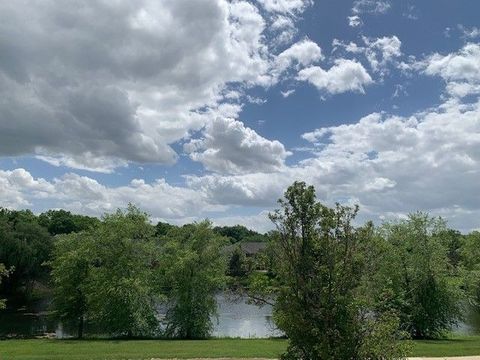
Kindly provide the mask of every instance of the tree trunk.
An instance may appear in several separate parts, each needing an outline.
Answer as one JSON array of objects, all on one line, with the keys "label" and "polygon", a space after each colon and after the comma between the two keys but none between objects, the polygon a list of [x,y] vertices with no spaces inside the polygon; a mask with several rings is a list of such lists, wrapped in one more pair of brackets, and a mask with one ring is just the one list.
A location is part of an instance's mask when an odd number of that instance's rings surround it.
[{"label": "tree trunk", "polygon": [[78,338],[81,339],[83,338],[84,326],[84,317],[82,314],[79,319],[78,328]]}]

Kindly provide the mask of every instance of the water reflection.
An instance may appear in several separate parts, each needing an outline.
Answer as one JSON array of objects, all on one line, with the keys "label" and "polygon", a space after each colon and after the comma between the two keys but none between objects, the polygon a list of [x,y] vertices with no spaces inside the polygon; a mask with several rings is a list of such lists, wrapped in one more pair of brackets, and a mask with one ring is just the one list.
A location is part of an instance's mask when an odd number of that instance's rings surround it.
[{"label": "water reflection", "polygon": [[[272,308],[269,304],[261,307],[248,303],[246,298],[231,298],[222,294],[217,296],[218,306],[218,318],[213,319],[214,327],[212,335],[216,337],[261,338],[279,336],[283,335],[275,327],[272,317]],[[39,336],[48,334],[52,336],[61,337],[68,336],[68,330],[63,329],[47,315],[48,302],[43,301],[18,310],[9,309],[0,312],[0,337],[10,336],[25,337]],[[466,320],[457,325],[453,330],[454,333],[463,335],[480,334],[480,314],[471,308],[466,311]]]}]

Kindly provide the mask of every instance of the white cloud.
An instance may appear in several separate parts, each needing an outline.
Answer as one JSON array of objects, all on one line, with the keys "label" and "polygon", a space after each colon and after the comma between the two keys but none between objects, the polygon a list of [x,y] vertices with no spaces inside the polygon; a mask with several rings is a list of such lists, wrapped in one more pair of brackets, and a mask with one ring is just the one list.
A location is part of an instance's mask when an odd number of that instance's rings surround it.
[{"label": "white cloud", "polygon": [[286,98],[295,93],[295,90],[293,89],[289,89],[291,90],[281,91],[281,94],[283,98]]},{"label": "white cloud", "polygon": [[463,37],[467,39],[475,39],[479,37],[480,37],[480,28],[474,26],[474,27],[469,28],[460,24],[459,23],[458,28],[462,33]]},{"label": "white cloud", "polygon": [[390,1],[384,0],[355,0],[351,11],[355,14],[361,14],[365,13],[376,14],[385,14],[391,7]]},{"label": "white cloud", "polygon": [[353,92],[365,93],[365,86],[372,84],[373,80],[363,66],[356,61],[344,59],[337,59],[331,69],[325,70],[318,66],[314,66],[301,70],[298,75],[298,79],[304,81],[308,81],[320,90],[331,94],[335,94],[352,91]]},{"label": "white cloud", "polygon": [[313,63],[323,59],[321,48],[314,42],[308,39],[304,39],[294,44],[282,52],[276,57],[274,67],[274,73],[278,77],[288,69],[293,66],[300,67],[310,66]]},{"label": "white cloud", "polygon": [[425,74],[433,76],[439,76],[444,79],[447,84],[445,89],[450,95],[458,97],[463,97],[470,94],[478,94],[480,89],[480,45],[469,43],[464,46],[460,51],[446,55],[434,54],[419,62],[416,67],[422,67]]},{"label": "white cloud", "polygon": [[[156,218],[179,223],[212,215],[220,224],[242,222],[264,229],[262,221],[254,217],[229,215],[228,209],[238,206],[247,206],[268,209],[275,207],[275,201],[294,180],[302,180],[316,186],[318,199],[330,205],[337,201],[345,203],[359,203],[361,207],[361,220],[402,217],[410,211],[423,210],[446,217],[452,226],[462,230],[469,230],[478,226],[477,221],[480,214],[480,191],[478,182],[480,163],[480,100],[466,105],[453,97],[444,101],[440,107],[419,112],[410,117],[404,117],[373,113],[354,123],[318,129],[302,136],[314,144],[313,156],[292,166],[282,165],[272,173],[253,172],[227,175],[217,173],[201,176],[187,176],[185,186],[171,186],[161,179],[149,184],[139,178],[124,186],[106,186],[93,179],[73,174],[67,174],[51,181],[33,177],[25,170],[0,171],[0,192],[4,206],[20,207],[31,206],[38,209],[42,206],[66,208],[73,211],[97,215],[132,202],[144,208]],[[227,133],[239,133],[241,139],[246,130],[232,121],[226,124]],[[256,142],[258,135],[250,134]]]},{"label": "white cloud", "polygon": [[393,36],[389,37],[385,36],[380,38],[372,39],[365,37],[362,38],[366,46],[365,54],[373,71],[377,72],[380,71],[380,72],[385,71],[386,65],[402,55],[401,50],[401,42],[397,36]]},{"label": "white cloud", "polygon": [[257,0],[267,11],[288,14],[294,14],[303,12],[306,8],[306,7],[310,6],[313,2],[312,0]]},{"label": "white cloud", "polygon": [[242,122],[227,118],[218,118],[214,121],[209,123],[202,133],[203,137],[199,139],[192,140],[188,143],[184,145],[184,150],[189,153],[192,160],[200,162],[209,170],[221,173],[271,172],[281,169],[284,165],[285,158],[290,154],[279,141],[275,141],[268,140],[259,135],[253,130],[245,126]]},{"label": "white cloud", "polygon": [[457,81],[480,82],[480,44],[466,44],[459,52],[449,54],[444,56],[437,53],[427,58],[425,62],[425,73],[429,75],[438,75],[448,81]]},{"label": "white cloud", "polygon": [[396,67],[401,67],[397,60],[402,56],[401,47],[401,41],[397,36],[393,35],[394,36],[386,36],[378,38],[369,38],[362,35],[362,40],[365,46],[360,46],[353,42],[346,43],[337,39],[332,40],[333,53],[342,50],[348,53],[357,54],[363,54],[368,62],[373,72],[379,73],[382,76],[388,73],[390,64]]},{"label": "white cloud", "polygon": [[363,23],[361,19],[358,15],[352,15],[347,17],[349,24],[350,27],[358,27],[363,25]]},{"label": "white cloud", "polygon": [[[476,226],[471,213],[480,214],[480,195],[478,182],[480,159],[480,102],[468,105],[449,100],[438,109],[428,109],[411,117],[401,117],[375,113],[360,119],[358,123],[322,128],[303,137],[315,143],[321,142],[313,156],[291,167],[284,167],[281,171],[270,174],[257,173],[225,176],[220,175],[196,176],[187,178],[188,186],[204,194],[210,203],[243,206],[275,207],[275,201],[294,180],[302,180],[315,185],[320,200],[329,204],[336,202],[358,202],[361,206],[362,219],[378,219],[386,214],[397,217],[416,210],[424,210],[443,215],[452,221],[452,226],[465,230]],[[470,213],[468,219],[455,216],[462,211]]]}]

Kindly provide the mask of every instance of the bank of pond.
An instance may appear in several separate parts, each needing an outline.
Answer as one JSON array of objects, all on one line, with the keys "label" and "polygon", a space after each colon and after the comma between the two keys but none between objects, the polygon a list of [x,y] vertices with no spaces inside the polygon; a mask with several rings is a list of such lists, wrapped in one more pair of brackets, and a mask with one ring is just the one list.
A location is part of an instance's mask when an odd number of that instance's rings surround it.
[{"label": "bank of pond", "polygon": [[[216,296],[218,308],[217,315],[212,320],[214,327],[212,333],[212,338],[240,338],[244,339],[255,338],[271,338],[284,336],[275,326],[272,315],[272,306],[268,304],[259,307],[249,302],[247,297],[221,293]],[[74,331],[70,332],[68,327],[63,326],[49,314],[49,299],[41,299],[30,304],[14,308],[10,307],[0,313],[0,338],[24,338],[48,336],[63,339],[71,338]],[[464,319],[460,321],[450,330],[454,336],[471,336],[480,335],[480,314],[472,308],[466,306]],[[95,333],[95,329],[86,324],[86,336],[101,336],[101,334]],[[158,309],[158,318],[162,318],[165,310],[161,305]]]}]

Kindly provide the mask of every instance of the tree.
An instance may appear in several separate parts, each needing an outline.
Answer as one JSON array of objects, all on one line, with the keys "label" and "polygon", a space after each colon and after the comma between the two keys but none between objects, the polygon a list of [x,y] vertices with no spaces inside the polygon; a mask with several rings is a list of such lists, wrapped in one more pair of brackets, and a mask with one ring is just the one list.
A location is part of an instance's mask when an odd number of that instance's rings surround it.
[{"label": "tree", "polygon": [[68,234],[74,232],[78,232],[95,227],[99,224],[99,220],[94,217],[72,214],[68,211],[62,209],[58,210],[50,210],[39,215],[39,224],[48,229],[49,233],[53,235],[64,234]]},{"label": "tree", "polygon": [[159,282],[168,299],[169,308],[166,317],[166,329],[165,334],[170,337],[193,339],[208,337],[213,327],[211,318],[216,312],[216,303],[215,294],[225,281],[226,262],[221,252],[221,248],[227,240],[214,232],[211,227],[211,222],[205,221],[186,227],[172,229],[162,240],[162,252],[160,263]]},{"label": "tree", "polygon": [[84,323],[87,316],[87,296],[86,289],[91,261],[88,249],[93,243],[92,234],[84,232],[85,233],[74,233],[57,238],[53,255],[53,259],[50,264],[52,268],[51,274],[54,291],[53,294],[53,307],[56,313],[56,317],[64,324],[76,323],[77,327],[77,332],[78,338],[82,338],[84,331]]},{"label": "tree", "polygon": [[384,238],[390,248],[391,255],[381,271],[383,278],[379,283],[388,284],[389,288],[387,305],[396,310],[400,316],[402,328],[409,332],[413,338],[435,338],[443,335],[461,317],[460,294],[458,286],[452,279],[452,266],[449,247],[444,238],[447,231],[445,222],[441,219],[433,218],[424,213],[410,214],[407,220],[394,223],[385,223],[380,232],[380,236]]},{"label": "tree", "polygon": [[[351,208],[338,205],[332,209],[324,206],[316,201],[314,188],[302,182],[295,182],[285,193],[285,198],[278,201],[281,207],[269,216],[277,228],[276,236],[278,263],[277,273],[278,289],[274,312],[274,317],[278,327],[283,330],[289,339],[289,346],[282,358],[301,359],[390,359],[403,357],[405,349],[397,342],[400,333],[398,329],[398,320],[392,313],[372,311],[376,308],[367,295],[362,293],[362,284],[367,268],[363,248],[372,234],[371,225],[364,228],[354,228],[352,222],[359,208]],[[372,346],[375,342],[380,346]]]},{"label": "tree", "polygon": [[87,295],[88,310],[93,321],[101,326],[104,331],[115,335],[138,336],[153,335],[157,329],[158,323],[156,316],[156,295],[153,290],[152,281],[152,272],[156,261],[153,240],[154,227],[149,224],[148,216],[133,205],[129,205],[126,211],[118,210],[113,214],[105,215],[101,224],[93,233],[93,241],[88,254],[92,262],[89,272]]},{"label": "tree", "polygon": [[248,271],[247,261],[246,257],[244,253],[239,246],[236,246],[231,255],[229,260],[228,269],[228,275],[234,277],[243,277],[247,275]]},{"label": "tree", "polygon": [[217,233],[228,238],[232,244],[239,242],[261,242],[266,241],[266,237],[258,232],[251,230],[242,225],[236,225],[232,226],[215,227],[213,230]]},{"label": "tree", "polygon": [[464,245],[461,251],[461,262],[464,270],[465,286],[467,293],[469,303],[475,306],[480,311],[480,231],[474,231],[464,237]]},{"label": "tree", "polygon": [[[0,263],[0,285],[1,283],[3,278],[8,276],[8,272],[4,265],[5,264]],[[0,298],[0,310],[4,309],[6,305],[6,300]]]},{"label": "tree", "polygon": [[54,304],[57,314],[66,321],[76,321],[78,325],[78,334],[80,338],[83,334],[83,322],[86,317],[103,332],[117,336],[146,336],[154,334],[158,326],[156,314],[157,295],[152,284],[154,268],[157,260],[153,238],[154,228],[149,224],[147,215],[130,204],[126,211],[118,210],[113,214],[105,215],[102,222],[99,226],[82,233],[65,235],[59,238],[52,263],[52,273],[55,297]]},{"label": "tree", "polygon": [[14,269],[7,280],[2,286],[6,293],[11,293],[19,291],[28,296],[30,295],[35,281],[43,279],[48,273],[48,268],[44,266],[44,263],[49,260],[52,249],[52,238],[45,228],[39,225],[37,217],[30,210],[20,211],[0,209],[0,263],[2,263],[8,268]]}]

